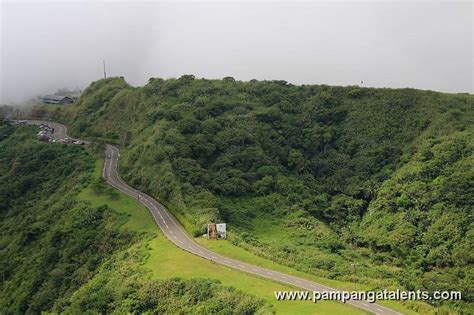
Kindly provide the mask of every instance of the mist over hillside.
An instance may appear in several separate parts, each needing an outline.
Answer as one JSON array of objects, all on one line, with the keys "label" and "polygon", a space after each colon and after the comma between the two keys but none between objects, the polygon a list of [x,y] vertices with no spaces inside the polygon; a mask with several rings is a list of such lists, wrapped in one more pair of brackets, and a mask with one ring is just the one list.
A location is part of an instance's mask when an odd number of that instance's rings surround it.
[{"label": "mist over hillside", "polygon": [[473,92],[472,3],[468,1],[426,1],[413,3],[380,1],[362,2],[243,2],[223,1],[219,2],[109,1],[0,1],[0,104],[21,103],[39,95],[50,94],[62,87],[83,89],[92,81],[103,76],[104,59],[108,76],[125,76],[133,86],[142,86],[149,77],[157,75],[166,78],[178,77],[184,73],[192,73],[200,77],[221,78],[229,75],[241,80],[260,79],[282,79],[297,84],[363,85],[373,87],[414,88],[453,92]]}]

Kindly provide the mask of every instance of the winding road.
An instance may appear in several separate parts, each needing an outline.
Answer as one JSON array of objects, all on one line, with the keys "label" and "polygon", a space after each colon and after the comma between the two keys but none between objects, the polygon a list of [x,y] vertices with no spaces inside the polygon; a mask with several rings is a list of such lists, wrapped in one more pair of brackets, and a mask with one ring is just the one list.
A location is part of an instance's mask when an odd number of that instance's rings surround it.
[{"label": "winding road", "polygon": [[[136,199],[149,210],[157,224],[167,238],[178,247],[193,254],[220,264],[260,277],[266,278],[295,287],[310,291],[331,291],[336,292],[337,290],[308,280],[268,269],[256,266],[237,260],[225,257],[218,254],[195,242],[193,238],[189,236],[181,225],[162,204],[150,196],[131,187],[120,178],[118,174],[118,163],[120,156],[119,149],[115,146],[106,144],[105,159],[103,170],[103,178],[111,185],[122,192]],[[350,300],[345,303],[376,314],[384,314],[393,315],[401,313],[378,304],[365,301]],[[74,139],[67,136],[67,127],[61,124],[47,121],[29,120],[28,124],[36,124],[45,123],[55,128],[53,135],[53,139],[65,138]]]}]

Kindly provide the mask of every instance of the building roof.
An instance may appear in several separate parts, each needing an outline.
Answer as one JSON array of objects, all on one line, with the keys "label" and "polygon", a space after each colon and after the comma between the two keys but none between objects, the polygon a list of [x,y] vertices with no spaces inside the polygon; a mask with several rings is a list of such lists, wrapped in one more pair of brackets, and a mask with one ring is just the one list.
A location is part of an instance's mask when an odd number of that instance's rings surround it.
[{"label": "building roof", "polygon": [[60,101],[66,98],[70,98],[66,96],[56,95],[46,95],[41,98],[45,99],[59,101]]}]

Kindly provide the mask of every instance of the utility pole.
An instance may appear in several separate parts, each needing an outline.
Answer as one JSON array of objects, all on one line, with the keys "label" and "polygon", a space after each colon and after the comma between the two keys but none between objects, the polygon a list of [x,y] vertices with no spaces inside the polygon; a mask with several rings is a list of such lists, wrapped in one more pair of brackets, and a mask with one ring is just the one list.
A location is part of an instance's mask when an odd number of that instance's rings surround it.
[{"label": "utility pole", "polygon": [[103,60],[103,65],[104,79],[107,79],[106,70],[105,60]]}]

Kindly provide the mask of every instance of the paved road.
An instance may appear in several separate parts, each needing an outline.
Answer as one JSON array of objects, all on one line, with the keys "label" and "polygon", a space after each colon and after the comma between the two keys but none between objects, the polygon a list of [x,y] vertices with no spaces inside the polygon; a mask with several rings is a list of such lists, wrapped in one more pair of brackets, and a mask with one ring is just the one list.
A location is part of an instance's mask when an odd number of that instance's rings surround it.
[{"label": "paved road", "polygon": [[87,145],[88,141],[73,138],[67,135],[67,128],[65,125],[58,123],[49,121],[39,120],[27,120],[27,124],[34,125],[46,124],[53,128],[54,128],[54,132],[51,135],[53,139],[57,141],[60,139],[69,139],[75,141],[75,140],[79,140],[83,142]]},{"label": "paved road", "polygon": [[[148,208],[154,219],[157,224],[169,240],[179,247],[193,254],[220,264],[252,274],[261,277],[266,278],[310,291],[338,291],[332,288],[301,278],[253,265],[233,259],[222,256],[198,244],[186,233],[181,225],[170,213],[165,207],[152,197],[135,189],[124,182],[118,175],[118,163],[120,156],[119,150],[116,146],[110,145],[106,145],[106,157],[103,170],[103,176],[110,185],[130,196],[137,199],[143,205]],[[351,305],[376,314],[387,314],[392,315],[400,313],[386,307],[376,304],[369,303],[365,301],[347,301],[346,303]],[[56,123],[54,127],[58,137],[66,137],[67,128],[63,125]],[[38,121],[36,122],[30,121],[30,123],[41,123]],[[52,126],[52,122],[47,122]]]}]

